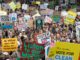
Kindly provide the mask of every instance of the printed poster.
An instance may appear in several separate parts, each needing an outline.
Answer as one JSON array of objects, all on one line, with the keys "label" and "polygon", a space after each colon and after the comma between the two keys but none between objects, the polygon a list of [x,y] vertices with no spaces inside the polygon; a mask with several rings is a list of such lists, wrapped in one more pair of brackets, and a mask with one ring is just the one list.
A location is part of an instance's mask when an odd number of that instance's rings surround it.
[{"label": "printed poster", "polygon": [[73,43],[63,42],[57,42],[55,47],[54,47],[50,49],[48,57],[50,57],[54,60],[79,60],[80,56],[80,47],[79,49],[80,45],[80,44]]}]

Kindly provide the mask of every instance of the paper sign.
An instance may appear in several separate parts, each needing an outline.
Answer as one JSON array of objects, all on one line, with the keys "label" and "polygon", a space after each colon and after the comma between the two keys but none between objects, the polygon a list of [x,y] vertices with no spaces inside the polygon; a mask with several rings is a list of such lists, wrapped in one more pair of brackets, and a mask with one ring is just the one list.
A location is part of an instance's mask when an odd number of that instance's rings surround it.
[{"label": "paper sign", "polygon": [[77,16],[77,13],[76,13],[72,11],[68,11],[68,15],[67,15],[65,20],[64,23],[67,24],[74,24],[76,16]]},{"label": "paper sign", "polygon": [[16,7],[16,5],[13,1],[9,3],[10,8],[14,11],[15,11]]},{"label": "paper sign", "polygon": [[[51,42],[50,32],[46,32],[46,33],[41,34],[37,36],[38,43],[43,44],[47,43],[47,42]],[[45,40],[47,41],[45,43],[42,41],[45,41]]]},{"label": "paper sign", "polygon": [[2,39],[2,51],[8,52],[12,51],[16,51],[18,47],[17,38],[4,38],[6,39]]},{"label": "paper sign", "polygon": [[[52,57],[53,60],[78,60],[80,58],[80,48],[79,47],[80,47],[80,44],[75,44],[75,43],[68,43],[68,42],[57,42],[55,48],[50,49],[50,54],[49,57]],[[54,49],[55,49],[55,50]],[[53,50],[54,50],[54,51]],[[53,54],[52,53],[53,53]],[[51,54],[52,54],[52,55]]]}]

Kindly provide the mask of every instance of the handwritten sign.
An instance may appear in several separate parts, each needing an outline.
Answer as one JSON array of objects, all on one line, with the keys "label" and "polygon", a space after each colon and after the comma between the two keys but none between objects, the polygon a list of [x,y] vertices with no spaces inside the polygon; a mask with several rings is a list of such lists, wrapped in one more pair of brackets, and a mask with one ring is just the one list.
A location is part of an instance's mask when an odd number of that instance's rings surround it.
[{"label": "handwritten sign", "polygon": [[16,51],[18,46],[17,42],[17,38],[4,38],[6,39],[2,39],[2,51],[8,52],[12,51]]}]

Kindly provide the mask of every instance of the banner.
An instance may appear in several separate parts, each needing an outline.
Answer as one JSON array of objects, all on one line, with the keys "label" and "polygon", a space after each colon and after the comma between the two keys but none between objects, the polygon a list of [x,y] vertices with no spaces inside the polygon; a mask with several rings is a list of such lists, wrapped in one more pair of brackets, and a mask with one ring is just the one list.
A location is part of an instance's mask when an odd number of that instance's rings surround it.
[{"label": "banner", "polygon": [[76,16],[77,16],[77,13],[72,11],[68,11],[68,15],[67,15],[65,20],[64,23],[67,24],[74,24]]},{"label": "banner", "polygon": [[51,42],[50,32],[46,32],[46,33],[41,34],[37,36],[38,43],[43,44],[48,43],[46,42]]},{"label": "banner", "polygon": [[16,51],[18,47],[17,38],[4,38],[6,39],[2,39],[2,51],[5,52]]},{"label": "banner", "polygon": [[80,44],[71,43],[65,42],[57,42],[55,47],[51,48],[50,47],[49,55],[48,56],[54,60],[79,60],[80,56],[80,47],[79,49],[80,45]]}]

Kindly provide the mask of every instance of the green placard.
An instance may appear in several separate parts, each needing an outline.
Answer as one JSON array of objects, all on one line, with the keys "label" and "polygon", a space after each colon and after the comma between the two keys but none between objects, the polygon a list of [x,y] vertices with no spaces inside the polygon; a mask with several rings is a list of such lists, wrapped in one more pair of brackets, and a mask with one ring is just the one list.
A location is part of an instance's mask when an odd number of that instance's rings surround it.
[{"label": "green placard", "polygon": [[52,16],[53,22],[57,23],[60,22],[60,16],[55,15],[57,16]]},{"label": "green placard", "polygon": [[36,29],[39,29],[43,27],[43,20],[41,19],[36,19]]}]

